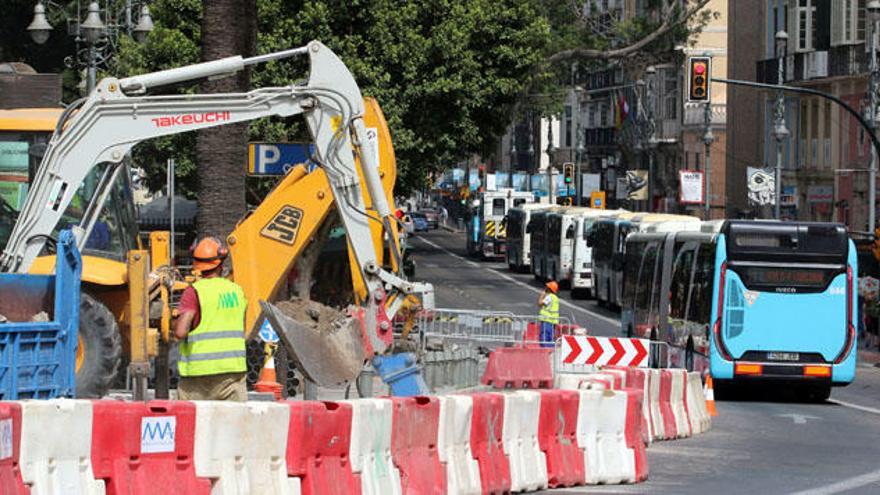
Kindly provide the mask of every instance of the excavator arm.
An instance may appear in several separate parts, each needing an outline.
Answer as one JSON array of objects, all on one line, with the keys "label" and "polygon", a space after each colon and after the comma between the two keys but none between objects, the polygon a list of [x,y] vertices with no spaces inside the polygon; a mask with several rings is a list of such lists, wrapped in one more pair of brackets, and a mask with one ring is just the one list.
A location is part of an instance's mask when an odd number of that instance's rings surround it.
[{"label": "excavator arm", "polygon": [[[382,185],[379,166],[364,120],[364,100],[354,79],[342,61],[322,43],[314,41],[304,47],[250,58],[234,57],[122,79],[104,78],[90,95],[67,108],[53,136],[0,261],[2,271],[25,273],[42,251],[84,179],[100,164],[106,164],[95,192],[74,233],[82,250],[103,207],[112,183],[125,166],[123,160],[135,144],[148,139],[273,116],[304,115],[315,147],[315,158],[326,175],[327,184],[346,231],[358,279],[363,281],[364,303],[361,314],[363,343],[339,341],[364,357],[383,352],[391,342],[391,319],[409,295],[418,294],[424,306],[433,307],[433,289],[429,284],[411,283],[397,274],[383,271],[371,233],[371,222],[380,224],[393,248],[388,251],[398,257],[393,216]],[[262,62],[305,55],[311,60],[308,83],[258,89],[245,93],[156,96],[144,95],[152,88],[225,76]],[[261,232],[279,237],[289,236],[296,219],[295,211],[281,208]],[[302,370],[320,385],[355,378],[347,375],[321,376]],[[257,255],[271,258],[271,251]],[[367,211],[368,204],[376,213]]]}]

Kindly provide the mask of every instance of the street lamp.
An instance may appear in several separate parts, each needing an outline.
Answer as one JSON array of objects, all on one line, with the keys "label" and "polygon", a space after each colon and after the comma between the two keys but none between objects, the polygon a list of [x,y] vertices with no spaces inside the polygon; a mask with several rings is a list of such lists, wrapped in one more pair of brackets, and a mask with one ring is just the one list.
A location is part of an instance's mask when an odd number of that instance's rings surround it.
[{"label": "street lamp", "polygon": [[511,126],[510,144],[508,166],[508,174],[514,169],[515,165],[515,157],[517,152],[516,143],[516,123]]},{"label": "street lamp", "polygon": [[[867,3],[866,9],[871,23],[871,37],[870,48],[871,52],[870,63],[869,92],[868,96],[870,104],[868,121],[871,128],[871,132],[876,134],[878,118],[878,83],[880,83],[880,69],[878,69],[877,52],[877,43],[878,23],[880,23],[880,1],[872,0]],[[869,174],[868,227],[869,232],[873,233],[876,227],[876,185],[877,163],[878,158],[876,147],[871,145],[871,160]]]},{"label": "street lamp", "polygon": [[34,17],[31,23],[27,28],[34,42],[38,44],[43,44],[48,40],[53,28],[47,20],[45,6],[39,1],[34,8]]},{"label": "street lamp", "polygon": [[656,137],[656,115],[655,111],[656,105],[655,96],[655,85],[657,72],[655,66],[648,66],[645,71],[647,80],[647,91],[646,96],[647,116],[648,136],[647,140],[648,146],[649,170],[648,177],[648,193],[649,197],[648,208],[648,212],[653,211],[654,198],[655,192],[655,151],[657,142]]},{"label": "street lamp", "polygon": [[785,123],[785,109],[784,92],[782,88],[784,81],[784,60],[788,36],[785,31],[779,30],[775,36],[777,56],[778,58],[777,83],[780,88],[777,92],[775,111],[774,135],[777,145],[775,176],[774,180],[775,184],[775,195],[774,218],[781,219],[782,164],[782,156],[783,152],[782,143],[788,137],[789,133]]},{"label": "street lamp", "polygon": [[[116,13],[107,12],[107,23],[102,19],[100,6],[97,1],[89,2],[85,19],[80,21],[80,1],[76,2],[77,15],[72,19],[68,18],[64,6],[48,1],[48,6],[59,11],[64,15],[69,26],[68,33],[74,37],[77,44],[77,52],[72,65],[77,64],[81,57],[85,58],[85,62],[79,62],[87,68],[87,89],[90,93],[94,88],[96,81],[96,71],[98,66],[109,58],[110,52],[115,46],[120,30],[124,30],[131,35],[139,42],[143,42],[154,27],[149,9],[145,2],[126,0],[124,11]],[[33,41],[39,45],[47,42],[53,29],[47,18],[47,9],[42,0],[38,0],[34,8],[34,17],[27,29]],[[135,3],[142,3],[138,24],[133,24],[131,13]],[[82,42],[86,44],[86,49],[81,52],[78,45]],[[123,21],[118,21],[124,13]]]},{"label": "street lamp", "polygon": [[553,118],[551,115],[548,119],[548,131],[547,136],[548,142],[546,150],[546,153],[548,157],[548,163],[547,172],[549,180],[548,181],[548,193],[550,204],[555,204],[556,200],[556,191],[553,173],[553,156],[555,153],[555,148],[553,144],[552,124]]}]

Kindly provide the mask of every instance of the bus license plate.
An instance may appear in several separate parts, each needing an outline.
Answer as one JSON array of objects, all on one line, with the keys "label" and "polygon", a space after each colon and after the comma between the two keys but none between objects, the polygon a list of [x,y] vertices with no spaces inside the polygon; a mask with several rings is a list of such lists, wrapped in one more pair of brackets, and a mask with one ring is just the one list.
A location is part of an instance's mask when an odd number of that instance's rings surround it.
[{"label": "bus license plate", "polygon": [[774,361],[799,361],[799,353],[783,352],[768,352],[767,355],[768,359]]}]

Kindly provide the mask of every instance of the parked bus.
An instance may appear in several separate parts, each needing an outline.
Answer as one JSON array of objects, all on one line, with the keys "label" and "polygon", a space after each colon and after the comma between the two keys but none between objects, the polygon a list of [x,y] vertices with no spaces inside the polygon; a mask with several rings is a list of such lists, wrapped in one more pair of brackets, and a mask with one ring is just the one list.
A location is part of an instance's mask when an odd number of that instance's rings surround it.
[{"label": "parked bus", "polygon": [[547,226],[550,214],[563,207],[554,205],[547,208],[532,212],[531,219],[527,227],[527,231],[530,236],[530,246],[531,272],[534,276],[536,280],[543,281],[547,280],[547,260],[546,255],[548,238],[547,233]]},{"label": "parked bus", "polygon": [[586,244],[585,234],[597,219],[604,216],[613,216],[623,210],[609,210],[579,207],[569,207],[552,212],[548,218],[547,227],[547,233],[548,239],[544,255],[547,261],[548,278],[559,281],[561,285],[571,288],[574,295],[580,295],[592,288],[592,250]]},{"label": "parked bus", "polygon": [[469,255],[478,255],[485,258],[492,258],[504,256],[506,248],[506,232],[505,217],[509,208],[520,206],[534,201],[533,193],[529,192],[506,189],[497,191],[488,191],[479,194],[476,204],[467,223],[467,251]]},{"label": "parked bus", "polygon": [[616,218],[602,219],[596,222],[588,237],[588,245],[593,248],[593,293],[599,304],[615,308],[620,307],[625,263],[625,241],[628,235],[635,232],[685,230],[700,230],[700,218],[684,215],[635,213],[620,213]]},{"label": "parked bus", "polygon": [[685,232],[633,234],[626,241],[627,270],[621,322],[624,334],[664,341],[670,345],[670,364],[700,371],[708,369],[720,385],[757,379],[795,384],[806,397],[820,401],[828,397],[832,386],[848,385],[855,378],[857,313],[856,294],[858,265],[855,247],[842,224],[733,220],[725,222],[719,233]]},{"label": "parked bus", "polygon": [[507,243],[506,256],[508,265],[511,271],[527,271],[531,265],[531,235],[528,231],[527,227],[534,212],[552,208],[549,204],[526,203],[508,210],[506,227],[507,233]]}]

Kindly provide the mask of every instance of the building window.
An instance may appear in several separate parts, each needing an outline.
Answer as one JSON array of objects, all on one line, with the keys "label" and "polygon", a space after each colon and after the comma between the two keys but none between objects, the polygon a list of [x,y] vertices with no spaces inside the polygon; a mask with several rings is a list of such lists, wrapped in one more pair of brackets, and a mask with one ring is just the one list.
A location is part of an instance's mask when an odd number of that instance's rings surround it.
[{"label": "building window", "polygon": [[609,127],[608,118],[608,112],[610,105],[605,102],[599,102],[600,114],[600,127]]},{"label": "building window", "polygon": [[589,103],[587,106],[587,116],[588,128],[596,128],[596,103]]},{"label": "building window", "polygon": [[865,41],[866,33],[866,0],[841,0],[832,2],[831,37],[833,46],[851,44],[856,44]]},{"label": "building window", "polygon": [[794,18],[796,23],[795,30],[797,34],[797,42],[796,49],[799,51],[811,51],[817,44],[816,39],[817,31],[816,27],[817,23],[816,14],[816,0],[796,0],[798,1]]},{"label": "building window", "polygon": [[679,94],[678,83],[678,69],[674,67],[670,67],[661,69],[662,79],[662,98],[663,102],[661,119],[677,119],[678,101]]}]

